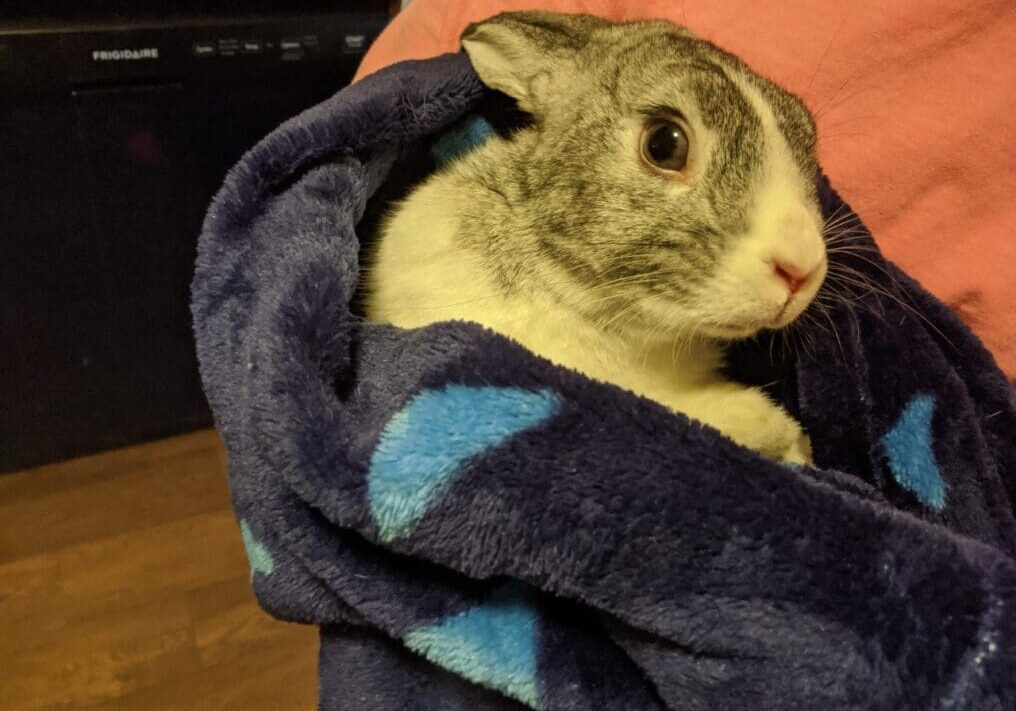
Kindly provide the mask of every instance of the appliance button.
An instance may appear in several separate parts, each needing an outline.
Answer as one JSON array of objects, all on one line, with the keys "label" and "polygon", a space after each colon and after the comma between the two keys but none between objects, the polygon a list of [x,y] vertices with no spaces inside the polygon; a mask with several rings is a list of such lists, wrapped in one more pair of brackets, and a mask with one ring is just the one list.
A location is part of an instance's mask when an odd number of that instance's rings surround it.
[{"label": "appliance button", "polygon": [[345,35],[343,42],[343,53],[354,53],[362,51],[364,47],[366,39],[365,35],[361,34],[353,34],[349,35]]},{"label": "appliance button", "polygon": [[231,39],[218,39],[218,48],[220,56],[235,56],[240,48],[239,40],[230,38]]},{"label": "appliance button", "polygon": [[303,45],[299,40],[286,39],[279,41],[279,47],[282,51],[281,59],[284,61],[297,61],[303,59],[305,54]]},{"label": "appliance button", "polygon": [[210,57],[215,55],[216,51],[216,45],[212,42],[206,42],[194,42],[192,49],[193,55],[197,57]]},{"label": "appliance button", "polygon": [[261,53],[263,48],[261,40],[244,40],[242,44],[242,49],[245,54],[254,54]]}]

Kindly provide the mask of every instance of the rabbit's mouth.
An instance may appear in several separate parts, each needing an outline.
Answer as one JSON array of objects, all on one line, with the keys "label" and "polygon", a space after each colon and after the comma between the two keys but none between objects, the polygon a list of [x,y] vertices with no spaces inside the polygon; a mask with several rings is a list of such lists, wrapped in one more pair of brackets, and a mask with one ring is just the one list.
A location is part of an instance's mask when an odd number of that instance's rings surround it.
[{"label": "rabbit's mouth", "polygon": [[782,307],[772,316],[762,319],[743,322],[723,324],[712,324],[708,330],[711,337],[723,340],[736,340],[750,338],[765,330],[778,330],[789,324],[794,318],[789,319],[784,323],[782,322],[789,307],[789,303]]},{"label": "rabbit's mouth", "polygon": [[[787,327],[799,318],[813,302],[829,269],[825,258],[794,288],[783,287],[779,292],[772,282],[764,283],[765,290],[722,289],[711,293],[708,298],[701,298],[696,308],[692,306],[690,316],[697,322],[703,336],[723,340],[736,340],[750,338],[764,331],[777,331]],[[725,309],[721,304],[729,304]]]},{"label": "rabbit's mouth", "polygon": [[823,260],[821,271],[808,285],[807,291],[789,294],[783,304],[778,310],[775,315],[759,323],[749,326],[752,335],[764,330],[777,331],[787,327],[799,318],[808,308],[814,300],[827,272],[827,266]]},{"label": "rabbit's mouth", "polygon": [[802,281],[798,288],[790,293],[779,313],[771,325],[765,327],[771,330],[779,330],[789,325],[804,313],[814,300],[825,279],[828,272],[828,259],[824,255],[822,260]]},{"label": "rabbit's mouth", "polygon": [[824,254],[817,262],[796,271],[794,276],[789,276],[781,266],[766,260],[753,269],[736,270],[735,275],[714,280],[695,301],[700,320],[723,337],[751,337],[763,330],[779,330],[788,326],[801,316],[815,299],[828,273],[828,260]]}]

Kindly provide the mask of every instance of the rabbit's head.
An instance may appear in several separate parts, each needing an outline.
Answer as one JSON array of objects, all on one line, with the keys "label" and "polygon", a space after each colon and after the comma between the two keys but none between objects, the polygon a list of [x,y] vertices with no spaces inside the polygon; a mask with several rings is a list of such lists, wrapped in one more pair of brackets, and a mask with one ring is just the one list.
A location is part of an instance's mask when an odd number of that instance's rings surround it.
[{"label": "rabbit's head", "polygon": [[483,83],[514,98],[533,121],[506,141],[482,179],[503,198],[507,211],[489,255],[505,262],[504,274],[527,273],[535,282],[606,328],[673,335],[677,332],[722,339],[743,337],[789,324],[810,304],[825,276],[827,262],[816,190],[815,123],[801,101],[750,70],[742,61],[670,22],[651,21],[615,24],[590,16],[528,12],[503,14],[468,27],[461,42]]}]

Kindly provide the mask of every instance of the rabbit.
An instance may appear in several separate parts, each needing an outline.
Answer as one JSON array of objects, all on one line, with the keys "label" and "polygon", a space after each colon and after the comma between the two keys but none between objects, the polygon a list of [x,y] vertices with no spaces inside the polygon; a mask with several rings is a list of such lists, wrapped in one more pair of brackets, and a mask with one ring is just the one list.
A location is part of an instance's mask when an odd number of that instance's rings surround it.
[{"label": "rabbit", "polygon": [[736,442],[774,460],[794,464],[811,462],[811,444],[800,424],[759,389],[726,380],[721,373],[728,342],[788,326],[812,303],[827,273],[827,260],[817,188],[815,120],[800,100],[750,70],[743,61],[674,24],[657,20],[615,23],[592,16],[512,11],[469,26],[460,37],[462,46],[483,84],[514,99],[533,121],[508,136],[494,136],[431,175],[391,208],[380,225],[365,286],[365,318],[410,329],[449,319],[479,322],[554,363],[628,390],[713,427]]}]

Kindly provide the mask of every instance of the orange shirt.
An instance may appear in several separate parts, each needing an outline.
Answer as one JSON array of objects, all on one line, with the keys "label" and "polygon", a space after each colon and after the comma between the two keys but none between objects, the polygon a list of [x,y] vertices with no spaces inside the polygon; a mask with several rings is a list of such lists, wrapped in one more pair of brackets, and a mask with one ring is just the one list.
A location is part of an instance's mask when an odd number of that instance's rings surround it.
[{"label": "orange shirt", "polygon": [[744,58],[755,69],[800,96],[817,116],[820,162],[836,188],[871,229],[885,254],[954,309],[987,345],[1011,380],[1016,380],[1016,305],[1013,301],[1016,274],[1016,103],[1016,5],[1010,0],[915,0],[873,1],[783,0],[779,3],[723,0],[414,0],[380,36],[365,57],[356,78],[398,61],[457,51],[459,35],[468,23],[508,10],[535,9],[590,13],[615,20],[661,17],[686,25],[702,37]]}]

